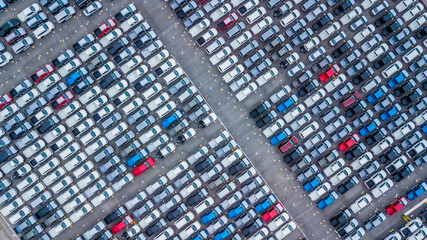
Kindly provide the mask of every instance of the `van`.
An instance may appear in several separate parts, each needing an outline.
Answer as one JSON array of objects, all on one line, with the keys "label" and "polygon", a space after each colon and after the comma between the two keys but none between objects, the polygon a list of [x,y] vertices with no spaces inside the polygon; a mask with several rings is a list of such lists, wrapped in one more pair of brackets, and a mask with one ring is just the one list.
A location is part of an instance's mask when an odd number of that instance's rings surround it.
[{"label": "van", "polygon": [[369,92],[373,89],[380,83],[381,83],[381,80],[379,76],[376,76],[368,82],[362,86],[361,90],[365,93]]},{"label": "van", "polygon": [[388,78],[390,77],[395,73],[402,68],[403,65],[402,64],[400,61],[396,61],[396,62],[388,67],[384,70],[382,72],[382,76],[387,79]]},{"label": "van", "polygon": [[300,16],[300,12],[298,10],[294,10],[296,11],[293,11],[286,16],[280,20],[280,24],[284,27],[285,27],[294,21]]},{"label": "van", "polygon": [[246,21],[250,24],[252,24],[266,14],[266,9],[263,7],[259,7],[261,8],[257,9],[246,18]]},{"label": "van", "polygon": [[319,124],[317,122],[313,122],[307,126],[302,130],[299,133],[300,137],[303,139],[305,138],[314,132],[319,128]]},{"label": "van", "polygon": [[311,39],[306,43],[302,46],[301,51],[303,53],[310,51],[312,49],[317,46],[320,42],[319,38],[317,37],[315,37]]},{"label": "van", "polygon": [[402,58],[405,63],[407,63],[411,62],[414,58],[418,56],[423,52],[423,48],[419,45],[417,45],[405,54]]}]

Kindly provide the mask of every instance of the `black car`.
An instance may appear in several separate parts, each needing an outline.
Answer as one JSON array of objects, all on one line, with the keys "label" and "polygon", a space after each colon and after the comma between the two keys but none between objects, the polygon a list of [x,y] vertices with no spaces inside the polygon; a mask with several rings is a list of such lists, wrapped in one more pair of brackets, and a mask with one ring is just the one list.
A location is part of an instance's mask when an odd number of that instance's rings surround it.
[{"label": "black car", "polygon": [[55,200],[53,200],[50,202],[45,206],[38,211],[37,211],[35,215],[40,219],[42,218],[54,210],[59,206],[58,202]]},{"label": "black car", "polygon": [[250,116],[255,119],[256,118],[266,111],[271,107],[271,103],[269,101],[265,101],[250,112]]},{"label": "black car", "polygon": [[396,97],[400,97],[409,92],[411,92],[411,90],[414,86],[415,88],[416,82],[412,79],[405,81],[401,86],[395,89],[394,94]]},{"label": "black car", "polygon": [[351,211],[348,209],[344,209],[333,216],[330,220],[331,225],[335,228],[336,228],[348,221],[351,215]]},{"label": "black car", "polygon": [[178,207],[171,211],[167,213],[166,218],[169,220],[167,221],[171,221],[177,218],[178,217],[187,210],[187,207],[185,203],[181,203]]},{"label": "black car", "polygon": [[298,147],[297,149],[286,155],[283,159],[284,162],[288,164],[289,164],[296,160],[300,158],[304,152],[304,149],[302,147]]},{"label": "black car", "polygon": [[154,224],[148,227],[145,232],[149,237],[155,234],[164,227],[166,226],[166,222],[164,218],[162,218],[159,220]]},{"label": "black car", "polygon": [[104,220],[107,224],[109,224],[113,222],[121,216],[125,214],[126,212],[126,211],[125,207],[122,206],[118,208],[113,212],[105,217]]},{"label": "black car", "polygon": [[263,116],[263,117],[256,121],[256,125],[259,129],[260,128],[264,126],[268,123],[274,120],[277,116],[277,112],[273,110],[271,111],[267,114]]},{"label": "black car", "polygon": [[153,31],[151,31],[145,34],[140,38],[134,42],[136,46],[140,49],[143,49],[146,45],[154,40],[157,36],[155,32]]},{"label": "black car", "polygon": [[215,157],[213,157],[212,155],[210,156],[196,165],[195,168],[196,172],[201,172],[211,165],[215,162]]},{"label": "black car", "polygon": [[399,18],[395,20],[389,25],[382,30],[381,33],[384,37],[386,37],[392,33],[404,24],[403,20],[400,18]]},{"label": "black car", "polygon": [[427,35],[427,26],[425,27],[419,31],[415,34],[415,37],[420,40],[421,39],[425,36]]},{"label": "black car", "polygon": [[365,140],[368,145],[373,145],[373,144],[378,142],[381,139],[387,134],[387,130],[386,132],[385,128],[382,128],[368,136]]},{"label": "black car", "polygon": [[401,101],[402,105],[407,106],[416,101],[422,94],[422,92],[420,88],[418,88],[416,89],[408,95],[402,98]]},{"label": "black car", "polygon": [[360,182],[359,181],[356,176],[353,176],[340,185],[338,187],[338,191],[340,194],[344,194],[351,189],[356,185]]},{"label": "black car", "polygon": [[345,1],[333,10],[334,14],[337,16],[341,14],[348,9],[352,7],[355,3],[355,1],[353,0],[347,0]]},{"label": "black car", "polygon": [[349,149],[345,155],[345,160],[349,161],[358,157],[362,155],[362,153],[366,150],[366,146],[362,143],[360,143],[360,144],[350,150]]},{"label": "black car", "polygon": [[315,89],[319,86],[319,82],[316,80],[314,80],[310,82],[304,86],[300,88],[298,92],[298,96],[302,97],[305,96]]},{"label": "black car", "polygon": [[402,55],[412,47],[415,45],[416,45],[416,39],[414,37],[410,37],[407,39],[401,44],[395,48],[395,53],[398,55]]},{"label": "black car", "polygon": [[328,14],[324,16],[319,20],[313,24],[313,29],[316,31],[320,30],[322,28],[331,22],[334,18],[332,14],[330,13],[328,13]]},{"label": "black car", "polygon": [[117,53],[126,46],[130,43],[128,39],[126,37],[122,37],[122,38],[112,44],[107,50],[107,52],[111,55],[115,55]]},{"label": "black car", "polygon": [[40,4],[40,5],[45,6],[46,6],[52,2],[54,1],[52,0],[38,0]]},{"label": "black car", "polygon": [[94,79],[90,76],[82,80],[72,89],[75,94],[79,94],[85,90],[85,89],[94,84]]},{"label": "black car", "polygon": [[197,193],[191,196],[187,199],[187,203],[189,206],[193,206],[200,202],[203,199],[208,196],[208,193],[206,189],[204,188],[203,188],[199,191],[197,191]]},{"label": "black car", "polygon": [[108,88],[110,86],[117,80],[121,77],[121,74],[117,71],[115,71],[109,74],[101,81],[100,82],[101,87],[104,89]]},{"label": "black car", "polygon": [[30,122],[24,122],[24,123],[18,126],[14,131],[9,134],[10,137],[15,140],[16,139],[20,138],[23,134],[32,129],[33,126],[32,125]]},{"label": "black car", "polygon": [[386,153],[379,157],[379,162],[380,160],[381,164],[384,164],[393,160],[397,158],[401,152],[400,148],[398,146],[394,146],[391,150],[387,151]]},{"label": "black car", "polygon": [[247,237],[252,234],[256,232],[263,224],[263,222],[258,218],[252,223],[248,225],[244,228],[242,230],[242,234],[246,237]]},{"label": "black car", "polygon": [[351,118],[362,112],[365,107],[367,106],[366,102],[362,101],[361,100],[358,104],[345,111],[345,114],[347,118]]},{"label": "black car", "polygon": [[128,5],[124,8],[118,13],[115,16],[115,18],[118,20],[116,21],[122,22],[124,21],[132,15],[136,10],[136,8],[134,4],[129,4],[131,5]]},{"label": "black car", "polygon": [[352,82],[356,85],[360,84],[361,83],[370,77],[371,77],[374,72],[372,68],[370,68],[370,67],[366,69],[354,78],[353,78]]},{"label": "black car", "polygon": [[58,12],[63,8],[69,5],[69,4],[68,0],[54,0],[53,3],[48,6],[48,10],[53,14],[57,13]]},{"label": "black car", "polygon": [[393,173],[392,178],[395,182],[399,182],[404,179],[404,178],[409,176],[415,169],[411,163],[409,163],[403,167],[398,171],[394,174]]},{"label": "black car", "polygon": [[16,28],[20,26],[20,22],[16,19],[11,19],[0,27],[0,37],[4,37],[5,36],[9,33]]},{"label": "black car", "polygon": [[57,116],[53,116],[42,123],[37,129],[41,135],[45,133],[52,128],[58,124],[60,120],[59,120]]},{"label": "black car", "polygon": [[374,64],[374,68],[377,70],[385,66],[391,62],[391,61],[395,59],[396,56],[395,55],[393,52],[389,52],[380,59],[375,62]]},{"label": "black car", "polygon": [[76,0],[76,2],[75,2],[78,8],[82,9],[86,7],[88,4],[92,2],[92,0]]},{"label": "black car", "polygon": [[335,58],[341,57],[340,56],[350,50],[354,45],[354,43],[350,40],[346,42],[345,43],[335,50],[332,53]]},{"label": "black car", "polygon": [[390,10],[382,16],[375,21],[375,25],[378,27],[380,27],[382,26],[392,19],[397,15],[395,10],[393,9]]},{"label": "black car", "polygon": [[237,163],[232,166],[228,169],[228,173],[233,176],[234,175],[236,174],[246,167],[250,166],[249,165],[249,161],[245,158],[241,160]]},{"label": "black car", "polygon": [[[12,146],[7,149],[1,151],[0,154],[0,163],[4,162],[17,153],[18,153],[18,149],[14,146]],[[0,189],[1,191],[1,187],[0,185]]]}]

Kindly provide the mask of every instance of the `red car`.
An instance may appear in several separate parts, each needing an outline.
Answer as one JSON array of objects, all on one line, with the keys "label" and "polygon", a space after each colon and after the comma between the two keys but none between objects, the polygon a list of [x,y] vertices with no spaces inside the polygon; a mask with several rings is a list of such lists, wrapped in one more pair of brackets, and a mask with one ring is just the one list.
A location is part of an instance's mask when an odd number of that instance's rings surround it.
[{"label": "red car", "polygon": [[360,136],[356,133],[353,134],[353,135],[348,138],[342,143],[339,146],[338,144],[338,148],[342,151],[340,152],[344,152],[354,145],[360,140]]},{"label": "red car", "polygon": [[148,169],[149,168],[153,166],[155,162],[154,161],[152,158],[148,158],[145,162],[138,166],[133,169],[132,172],[135,175],[133,176],[138,176]]},{"label": "red car", "polygon": [[344,108],[348,107],[348,106],[357,101],[360,97],[359,93],[358,92],[354,92],[351,96],[341,102],[340,105]]},{"label": "red car", "polygon": [[224,30],[229,26],[238,20],[238,15],[236,13],[232,13],[232,14],[219,23],[218,24],[217,26],[220,31],[222,31]]},{"label": "red car", "polygon": [[298,140],[297,141],[296,137],[292,136],[290,140],[286,143],[281,145],[279,148],[279,151],[280,149],[281,153],[283,153],[290,149],[293,145],[297,144]]},{"label": "red car", "polygon": [[3,95],[0,99],[0,109],[2,109],[11,102],[12,102],[13,99],[11,95],[10,94],[7,94]]},{"label": "red car", "polygon": [[281,203],[277,203],[275,206],[262,215],[262,219],[266,222],[270,221],[272,219],[284,210],[284,208],[282,204]]},{"label": "red car", "polygon": [[32,80],[36,83],[45,78],[49,75],[55,71],[55,69],[53,65],[52,64],[48,64],[43,67],[43,68],[39,70],[34,74],[31,77]]},{"label": "red car", "polygon": [[207,0],[197,0],[198,3],[201,4],[205,3]]},{"label": "red car", "polygon": [[98,28],[94,31],[94,34],[99,38],[105,34],[110,31],[116,26],[116,22],[112,19],[109,19]]},{"label": "red car", "polygon": [[111,230],[114,233],[112,234],[116,234],[119,233],[122,229],[128,225],[133,222],[133,217],[131,215],[127,215],[123,220],[112,227]]},{"label": "red car", "polygon": [[319,75],[319,79],[322,83],[328,81],[330,78],[331,77],[340,70],[340,67],[336,64],[334,64],[331,69],[328,70]]},{"label": "red car", "polygon": [[391,216],[399,211],[406,205],[407,205],[408,201],[405,197],[401,197],[392,203],[392,204],[385,208],[385,210],[389,216]]},{"label": "red car", "polygon": [[56,110],[63,106],[64,105],[68,102],[72,100],[75,96],[71,91],[67,91],[58,98],[52,103],[52,105],[55,109]]}]

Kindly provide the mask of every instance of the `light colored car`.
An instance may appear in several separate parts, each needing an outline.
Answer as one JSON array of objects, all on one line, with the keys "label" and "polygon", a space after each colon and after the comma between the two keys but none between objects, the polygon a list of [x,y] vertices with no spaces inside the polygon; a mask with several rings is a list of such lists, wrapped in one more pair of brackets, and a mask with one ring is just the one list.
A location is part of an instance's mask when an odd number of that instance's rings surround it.
[{"label": "light colored car", "polygon": [[48,77],[44,80],[38,83],[37,86],[38,90],[42,93],[46,91],[53,86],[58,83],[61,79],[60,75],[56,73],[54,73]]},{"label": "light colored car", "polygon": [[143,61],[141,56],[139,55],[137,55],[131,59],[127,62],[123,64],[120,68],[123,73],[126,74],[132,70],[139,65]]},{"label": "light colored car", "polygon": [[50,21],[47,21],[40,26],[36,28],[33,32],[33,33],[36,38],[36,39],[40,39],[47,35],[52,31],[55,29],[55,25]]},{"label": "light colored car", "polygon": [[[170,99],[170,95],[166,92],[164,92],[154,99],[147,104],[147,107],[151,110],[149,111],[153,111],[155,110],[164,103],[168,101]],[[142,102],[141,103],[142,105]]]},{"label": "light colored car", "polygon": [[316,102],[325,97],[326,93],[327,92],[323,89],[319,89],[318,91],[314,93],[308,98],[304,101],[304,104],[309,108],[313,106]]},{"label": "light colored car", "polygon": [[326,193],[331,189],[331,184],[329,182],[325,182],[323,183],[317,187],[311,192],[308,195],[312,201],[316,201],[318,199]]},{"label": "light colored car", "polygon": [[145,65],[140,65],[137,69],[129,73],[126,77],[132,84],[134,82],[149,72],[148,67]]},{"label": "light colored car", "polygon": [[105,76],[110,72],[114,70],[116,67],[116,65],[111,61],[109,61],[95,71],[93,75],[96,79],[99,79]]},{"label": "light colored car", "polygon": [[[8,174],[9,173],[15,169],[19,166],[24,162],[24,158],[20,155],[17,155],[17,156],[5,163],[1,168],[1,169],[4,174]],[[39,157],[34,161],[37,161],[41,158]]]},{"label": "light colored car", "polygon": [[394,140],[398,140],[402,138],[415,129],[415,123],[411,121],[410,121],[406,123],[401,127],[392,133]]},{"label": "light colored car", "polygon": [[28,201],[41,192],[45,190],[46,187],[45,184],[41,183],[38,183],[31,188],[25,192],[20,195],[24,201]]},{"label": "light colored car", "polygon": [[214,199],[210,196],[200,202],[199,204],[194,207],[194,211],[198,214],[200,215],[202,213],[206,210],[214,205]]},{"label": "light colored car", "polygon": [[28,103],[32,101],[40,95],[40,92],[38,90],[33,88],[34,89],[32,89],[24,94],[25,95],[20,96],[15,102],[18,106],[22,108],[23,107],[27,105]]},{"label": "light colored car", "polygon": [[[65,177],[57,183],[51,187],[52,192],[55,194],[57,194],[73,183],[73,180],[71,176],[67,176]],[[65,206],[64,209],[65,211]]]},{"label": "light colored car", "polygon": [[112,140],[122,133],[128,129],[128,124],[125,122],[121,122],[121,123],[117,125],[112,129],[105,134],[105,137],[110,141]]},{"label": "light colored car", "polygon": [[231,50],[230,47],[226,46],[216,53],[211,57],[210,56],[209,61],[213,64],[211,65],[215,65],[217,64],[231,54]]},{"label": "light colored car", "polygon": [[232,41],[230,42],[230,46],[231,46],[234,51],[250,40],[252,37],[253,36],[251,32],[250,33],[249,31],[244,33]]},{"label": "light colored car", "polygon": [[356,7],[350,11],[340,18],[340,21],[343,26],[344,26],[353,20],[362,13],[362,9],[360,7]]},{"label": "light colored car", "polygon": [[162,131],[162,129],[157,125],[156,125],[151,128],[151,129],[147,131],[139,137],[139,138],[143,145],[144,144],[146,143],[155,136],[161,133]]},{"label": "light colored car", "polygon": [[102,50],[103,48],[100,43],[95,43],[89,47],[85,50],[79,54],[79,58],[84,62],[88,60],[92,57],[94,56]]},{"label": "light colored car", "polygon": [[114,191],[110,188],[106,188],[102,193],[98,195],[94,198],[91,201],[92,205],[95,207],[99,206],[102,203],[114,194]]},{"label": "light colored car", "polygon": [[65,230],[72,225],[71,221],[67,218],[66,218],[58,224],[49,230],[48,233],[50,237],[54,238],[60,234]]},{"label": "light colored car", "polygon": [[63,148],[73,141],[74,139],[74,137],[70,134],[66,133],[66,134],[54,143],[51,147],[54,151],[57,151]]},{"label": "light colored car", "polygon": [[228,3],[225,4],[213,12],[210,16],[210,17],[214,23],[215,22],[224,16],[232,10],[232,6]]},{"label": "light colored car", "polygon": [[177,106],[175,102],[171,101],[169,102],[160,108],[155,112],[159,118],[161,118],[165,116],[169,113],[175,109],[176,109]]},{"label": "light colored car", "polygon": [[[108,102],[108,98],[104,95],[100,95],[97,99],[94,100],[90,103],[86,105],[87,112],[88,111],[92,113],[97,111],[96,110],[103,106],[104,105]],[[67,119],[66,122],[68,121]]]},{"label": "light colored car", "polygon": [[1,209],[0,213],[1,213],[3,217],[7,217],[9,215],[13,212],[15,211],[24,204],[24,202],[20,196],[13,201]]},{"label": "light colored car", "polygon": [[366,56],[369,61],[372,62],[384,53],[388,51],[389,48],[387,44],[385,43],[383,43],[376,48],[367,54],[367,56]]},{"label": "light colored car", "polygon": [[423,53],[423,47],[419,45],[417,45],[405,54],[402,58],[405,63],[409,63],[410,62],[414,59],[419,56]]},{"label": "light colored car", "polygon": [[390,78],[392,76],[403,67],[402,63],[399,61],[397,61],[389,65],[386,69],[381,72],[382,76],[386,79]]},{"label": "light colored car", "polygon": [[132,28],[142,21],[144,19],[142,15],[140,13],[136,13],[120,25],[120,28],[125,32],[129,31]]},{"label": "light colored car", "polygon": [[305,111],[305,109],[304,105],[300,104],[298,105],[287,113],[283,118],[285,121],[285,122],[289,124],[291,122],[295,119]]},{"label": "light colored car", "polygon": [[339,74],[336,78],[332,79],[326,84],[324,88],[325,88],[328,93],[332,92],[334,90],[339,86],[344,83],[347,79],[347,77],[343,74]]},{"label": "light colored car", "polygon": [[183,172],[187,169],[188,169],[189,165],[186,161],[182,161],[175,167],[169,171],[166,175],[170,181],[174,179]]},{"label": "light colored car", "polygon": [[416,0],[403,0],[399,2],[395,7],[396,10],[400,13],[404,11],[410,6],[412,6],[415,1]]},{"label": "light colored car", "polygon": [[66,132],[66,129],[64,125],[59,125],[52,130],[45,134],[43,138],[47,143],[51,143],[52,142],[64,133]]},{"label": "light colored car", "polygon": [[32,173],[29,175],[24,179],[19,182],[16,186],[17,189],[21,192],[28,188],[29,187],[33,184],[38,180],[39,180],[39,176],[35,173]]},{"label": "light colored car", "polygon": [[90,203],[86,203],[79,209],[72,214],[70,215],[69,219],[74,223],[75,223],[81,219],[90,212],[92,211],[93,207]]},{"label": "light colored car", "polygon": [[267,17],[261,20],[256,24],[252,27],[251,28],[252,33],[255,35],[256,35],[273,23],[272,17],[268,16]]},{"label": "light colored car", "polygon": [[285,123],[283,119],[278,119],[277,121],[273,123],[268,127],[264,130],[263,129],[263,134],[268,138],[274,134],[274,133],[280,129],[285,126]]},{"label": "light colored car", "polygon": [[242,64],[239,64],[233,68],[225,74],[224,74],[222,78],[225,83],[228,83],[238,76],[242,73],[244,72],[245,68]]},{"label": "light colored car", "polygon": [[81,104],[77,101],[73,101],[75,102],[72,102],[68,105],[63,108],[62,110],[58,112],[58,116],[63,120],[67,118],[72,114],[78,110],[81,109]]},{"label": "light colored car", "polygon": [[281,227],[278,231],[276,231],[275,235],[277,239],[283,239],[287,236],[298,227],[294,221],[290,221],[290,222]]},{"label": "light colored car", "polygon": [[123,31],[122,30],[117,28],[118,29],[114,29],[114,30],[107,34],[99,40],[99,42],[104,48],[106,47],[113,42],[123,35]]},{"label": "light colored car", "polygon": [[59,155],[62,160],[66,160],[67,159],[72,155],[75,153],[80,150],[80,145],[77,143],[75,142],[73,143],[65,149],[66,150],[61,151]]},{"label": "light colored car", "polygon": [[372,34],[375,30],[375,26],[373,24],[369,24],[361,30],[356,34],[353,37],[353,38],[356,43],[360,43],[361,42],[366,38]]},{"label": "light colored car", "polygon": [[296,20],[300,15],[300,13],[296,8],[295,10],[290,12],[287,16],[283,17],[280,21],[280,24],[284,27],[288,26],[290,24]]},{"label": "light colored car", "polygon": [[[304,139],[304,138],[308,136],[319,128],[319,124],[315,121],[313,122],[308,125],[302,130],[299,133],[300,137]],[[302,105],[301,106],[305,108],[304,109],[306,108]]]},{"label": "light colored car", "polygon": [[88,161],[73,171],[73,174],[77,180],[78,179],[81,178],[81,177],[90,171],[93,170],[94,166],[94,163],[92,161]]},{"label": "light colored car", "polygon": [[260,86],[264,85],[266,83],[278,75],[278,71],[277,68],[274,67],[270,69],[265,73],[256,79],[256,83]]},{"label": "light colored car", "polygon": [[239,102],[244,100],[246,98],[252,93],[256,91],[258,87],[256,83],[252,82],[246,87],[235,95],[236,97]]},{"label": "light colored car", "polygon": [[4,66],[9,63],[9,62],[13,60],[13,56],[10,52],[6,52],[2,54],[0,54],[0,68]]},{"label": "light colored car", "polygon": [[308,58],[309,61],[313,62],[326,53],[326,52],[325,48],[321,46],[321,47],[318,48],[309,55]]},{"label": "light colored car", "polygon": [[202,183],[200,180],[201,179],[196,179],[190,183],[179,192],[182,198],[186,198],[187,197],[196,190],[201,187]]},{"label": "light colored car", "polygon": [[354,170],[358,170],[373,159],[373,154],[371,152],[367,152],[365,153],[359,157],[354,161],[350,164],[353,169]]},{"label": "light colored car", "polygon": [[374,198],[378,198],[393,187],[394,183],[393,182],[390,178],[388,178],[383,181],[384,182],[379,183],[376,187],[371,190],[371,192],[374,197]]},{"label": "light colored car", "polygon": [[321,40],[322,41],[326,40],[328,38],[338,31],[341,27],[341,25],[337,22],[335,22],[328,27],[319,33],[319,37]]},{"label": "light colored car", "polygon": [[423,12],[424,8],[424,7],[422,3],[416,3],[412,8],[407,11],[402,15],[402,19],[406,22],[408,22],[413,19],[413,18],[417,16],[422,12]]},{"label": "light colored car", "polygon": [[335,161],[326,167],[325,166],[324,170],[323,170],[326,176],[329,177],[331,176],[345,165],[345,161],[341,158],[339,158],[339,159]]},{"label": "light colored car", "polygon": [[11,224],[15,224],[19,222],[21,220],[27,216],[31,213],[31,208],[29,206],[25,206],[16,213],[9,218],[9,220]]},{"label": "light colored car", "polygon": [[169,227],[167,228],[163,231],[158,234],[154,239],[155,240],[167,240],[169,237],[174,235],[174,231],[172,227]]},{"label": "light colored car", "polygon": [[66,76],[73,71],[79,67],[82,63],[80,59],[76,58],[73,59],[58,70],[58,74],[59,73],[61,77],[65,77]]},{"label": "light colored car", "polygon": [[101,9],[103,8],[101,7],[103,7],[101,3],[97,1],[96,1],[92,3],[83,10],[84,15],[88,17],[91,16]]},{"label": "light colored car", "polygon": [[165,76],[163,78],[164,82],[168,85],[172,83],[184,74],[184,70],[180,67],[178,67],[172,71]]},{"label": "light colored car", "polygon": [[332,185],[335,186],[342,182],[345,179],[351,174],[351,169],[349,167],[345,167],[345,168],[341,170],[337,173],[334,175],[329,178],[331,179],[329,179]]},{"label": "light colored car", "polygon": [[38,170],[39,172],[42,176],[47,174],[55,168],[60,165],[60,160],[58,158],[54,157],[44,164],[39,166]]},{"label": "light colored car", "polygon": [[148,100],[163,89],[163,87],[159,82],[155,83],[148,89],[142,93],[142,98],[143,96],[144,100]]},{"label": "light colored car", "polygon": [[372,197],[367,193],[366,194],[362,196],[357,199],[356,200],[353,204],[351,204],[349,208],[351,209],[353,213],[357,213],[358,212],[367,206],[372,201]]},{"label": "light colored car", "polygon": [[201,227],[201,225],[199,221],[195,221],[190,225],[179,233],[179,237],[183,240],[185,240],[198,231]]},{"label": "light colored car", "polygon": [[138,225],[139,224],[143,229],[145,228],[155,221],[155,220],[159,218],[161,214],[159,210],[158,209],[154,209],[151,213],[147,215],[139,221]]},{"label": "light colored car", "polygon": [[86,147],[85,151],[88,156],[92,155],[94,153],[98,150],[105,146],[108,142],[107,138],[101,137],[94,143],[93,143],[87,147]]},{"label": "light colored car", "polygon": [[187,224],[193,220],[195,215],[194,214],[193,212],[189,211],[181,217],[174,223],[175,227],[179,230],[185,226]]},{"label": "light colored car", "polygon": [[234,55],[231,56],[227,59],[218,65],[218,70],[222,73],[224,73],[226,71],[235,64],[237,63],[237,57]]},{"label": "light colored car", "polygon": [[372,151],[374,155],[378,155],[388,148],[392,145],[394,141],[392,137],[390,136],[388,136],[372,147]]},{"label": "light colored car", "polygon": [[148,60],[148,64],[149,64],[151,68],[153,68],[157,66],[159,64],[164,60],[169,57],[169,53],[170,54],[166,49],[164,49],[157,54],[152,57]]},{"label": "light colored car", "polygon": [[269,230],[273,232],[289,220],[290,218],[289,214],[285,212],[282,213],[271,221],[267,226],[268,226]]},{"label": "light colored car", "polygon": [[208,19],[203,19],[202,21],[195,25],[191,28],[190,28],[188,32],[192,37],[196,37],[198,35],[210,26],[210,20]]},{"label": "light colored car", "polygon": [[22,153],[26,158],[30,158],[31,157],[39,151],[43,149],[46,145],[46,143],[41,139],[38,140],[23,151]]},{"label": "light colored car", "polygon": [[42,10],[41,5],[37,3],[33,3],[27,7],[19,13],[16,15],[18,19],[22,22],[26,22],[29,19],[33,17]]}]

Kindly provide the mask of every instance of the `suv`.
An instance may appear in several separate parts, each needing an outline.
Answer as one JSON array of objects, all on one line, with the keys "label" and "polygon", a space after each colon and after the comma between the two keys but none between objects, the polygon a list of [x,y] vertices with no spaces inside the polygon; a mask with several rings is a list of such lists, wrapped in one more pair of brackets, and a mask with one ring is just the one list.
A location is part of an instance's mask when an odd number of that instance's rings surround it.
[{"label": "suv", "polygon": [[9,33],[14,29],[20,26],[20,22],[16,19],[11,19],[11,20],[7,22],[0,27],[0,36],[3,37],[7,35]]}]

